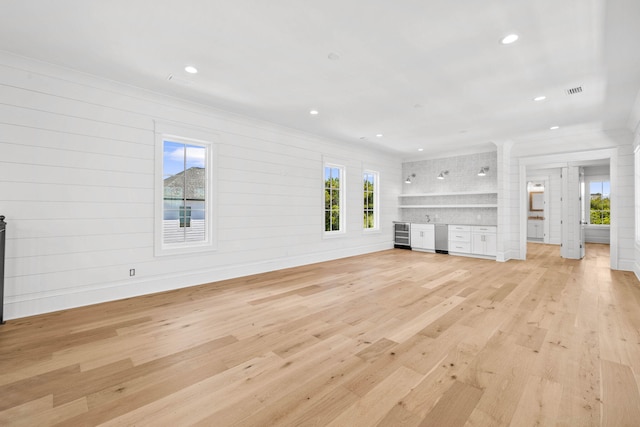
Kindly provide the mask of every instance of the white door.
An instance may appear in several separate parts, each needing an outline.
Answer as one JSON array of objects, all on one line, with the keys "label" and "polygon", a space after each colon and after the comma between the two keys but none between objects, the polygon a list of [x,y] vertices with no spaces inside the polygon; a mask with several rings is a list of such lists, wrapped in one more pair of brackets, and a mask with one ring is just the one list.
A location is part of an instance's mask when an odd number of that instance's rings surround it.
[{"label": "white door", "polygon": [[580,183],[581,177],[579,166],[562,167],[562,238],[561,255],[563,258],[578,259],[582,258],[583,243],[581,217]]},{"label": "white door", "polygon": [[584,168],[580,166],[579,176],[579,180],[580,184],[579,187],[580,195],[579,193],[580,207],[581,212],[580,217],[580,238],[580,259],[584,258],[585,254],[585,224],[587,223],[586,216],[586,192],[585,187]]},{"label": "white door", "polygon": [[568,185],[568,168],[564,166],[561,170],[561,194],[562,192],[561,201],[561,247],[560,249],[561,257],[568,258],[568,237],[567,210],[566,202],[568,199],[568,193],[567,189]]}]

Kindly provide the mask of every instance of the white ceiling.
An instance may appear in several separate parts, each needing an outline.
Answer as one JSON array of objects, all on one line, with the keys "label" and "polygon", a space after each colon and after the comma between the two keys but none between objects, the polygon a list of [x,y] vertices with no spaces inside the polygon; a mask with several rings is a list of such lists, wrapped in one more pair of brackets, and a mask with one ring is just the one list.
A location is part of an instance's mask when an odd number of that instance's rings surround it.
[{"label": "white ceiling", "polygon": [[[625,128],[640,85],[640,0],[458,0],[449,2],[430,0],[323,0],[318,2],[286,0],[108,0],[3,0],[0,4],[0,49],[226,110],[350,143],[363,143],[386,148],[407,158],[417,156],[419,147],[426,153],[481,149],[498,140],[529,141],[566,133]],[[513,31],[521,37],[513,45],[501,45],[498,40]],[[567,96],[564,90],[582,85],[583,93]],[[200,69],[197,75],[188,75],[183,68],[191,64]],[[542,94],[548,99],[537,103],[531,99]],[[321,114],[310,116],[309,109],[317,109]],[[559,130],[549,131],[552,125],[562,126]],[[340,59],[328,59],[334,52]]]}]

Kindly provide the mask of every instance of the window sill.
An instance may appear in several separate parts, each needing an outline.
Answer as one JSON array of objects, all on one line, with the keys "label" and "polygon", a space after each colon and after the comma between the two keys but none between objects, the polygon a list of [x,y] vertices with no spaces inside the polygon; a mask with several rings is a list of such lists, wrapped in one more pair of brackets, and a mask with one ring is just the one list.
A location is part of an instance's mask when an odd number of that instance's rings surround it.
[{"label": "window sill", "polygon": [[382,232],[380,228],[378,227],[379,228],[363,229],[363,234],[381,234]]},{"label": "window sill", "polygon": [[344,231],[339,231],[335,232],[323,232],[323,239],[331,239],[338,238],[346,236],[346,232]]},{"label": "window sill", "polygon": [[162,246],[157,248],[154,255],[157,257],[181,255],[203,253],[209,252],[217,250],[217,248],[212,242],[206,242],[208,243],[186,245],[182,245]]}]

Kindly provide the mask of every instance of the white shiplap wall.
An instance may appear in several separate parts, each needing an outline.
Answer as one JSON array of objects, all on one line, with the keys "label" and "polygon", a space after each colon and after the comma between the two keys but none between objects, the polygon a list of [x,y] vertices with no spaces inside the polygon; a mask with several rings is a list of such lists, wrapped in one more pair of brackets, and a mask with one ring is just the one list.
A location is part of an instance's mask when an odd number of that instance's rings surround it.
[{"label": "white shiplap wall", "polygon": [[615,186],[616,195],[611,194],[616,200],[616,204],[612,206],[612,210],[617,209],[618,213],[613,219],[620,223],[617,229],[618,253],[618,269],[623,270],[633,270],[635,262],[634,244],[635,224],[634,208],[635,204],[634,175],[633,135],[629,132],[624,138],[628,143],[623,145],[618,148],[617,164],[617,176],[612,181],[612,194]]},{"label": "white shiplap wall", "polygon": [[[397,197],[401,188],[401,159],[367,147],[318,138],[296,131],[199,106],[67,70],[0,53],[0,210],[8,222],[5,282],[5,319],[13,318],[214,281],[222,279],[385,249],[392,247],[392,221],[397,219]],[[209,131],[217,148],[217,251],[205,254],[154,258],[154,119]],[[347,159],[347,234],[341,238],[323,239],[322,156]],[[362,229],[362,169],[372,169],[380,171],[381,233],[364,233]],[[136,277],[129,277],[129,268],[136,268]]]}]

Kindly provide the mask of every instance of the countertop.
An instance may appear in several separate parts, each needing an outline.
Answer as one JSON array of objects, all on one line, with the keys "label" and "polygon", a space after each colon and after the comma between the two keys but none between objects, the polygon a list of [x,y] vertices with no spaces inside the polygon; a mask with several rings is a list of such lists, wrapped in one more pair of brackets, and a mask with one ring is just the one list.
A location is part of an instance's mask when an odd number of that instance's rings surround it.
[{"label": "countertop", "polygon": [[411,222],[411,224],[417,224],[426,225],[430,224],[439,225],[453,225],[474,226],[497,226],[497,224],[477,223],[469,224],[468,222],[467,224],[461,223],[452,223],[432,222]]}]

